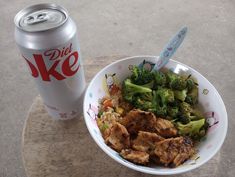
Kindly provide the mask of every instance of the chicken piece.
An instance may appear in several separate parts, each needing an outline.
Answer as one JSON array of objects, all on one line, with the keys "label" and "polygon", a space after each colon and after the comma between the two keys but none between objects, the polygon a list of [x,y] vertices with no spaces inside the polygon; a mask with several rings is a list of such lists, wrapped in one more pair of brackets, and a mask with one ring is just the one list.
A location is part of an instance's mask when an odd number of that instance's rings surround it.
[{"label": "chicken piece", "polygon": [[165,166],[176,167],[178,166],[188,159],[195,153],[195,149],[193,147],[193,143],[191,139],[187,137],[175,137],[177,138],[172,138],[166,139],[162,141],[156,143],[155,153],[157,157],[159,157],[161,164],[162,162]]},{"label": "chicken piece", "polygon": [[177,130],[172,123],[168,120],[162,118],[158,118],[156,119],[155,128],[156,130],[159,135],[165,138],[168,138],[177,136]]},{"label": "chicken piece", "polygon": [[138,135],[136,139],[132,141],[132,145],[133,149],[140,151],[146,152],[151,155],[152,154],[154,154],[154,150],[157,142],[164,140],[165,139],[155,133],[146,132],[142,131],[139,131]]},{"label": "chicken piece", "polygon": [[120,154],[122,157],[132,162],[139,164],[145,164],[149,162],[149,154],[145,152],[132,150],[133,149],[123,149]]},{"label": "chicken piece", "polygon": [[152,132],[154,131],[154,127],[156,120],[156,118],[154,114],[150,112],[147,112],[136,109],[135,109],[126,114],[126,115],[120,122],[121,124],[125,126],[130,134],[136,134],[140,131],[148,131]]},{"label": "chicken piece", "polygon": [[130,146],[130,138],[129,134],[124,126],[119,123],[115,122],[112,126],[109,132],[109,136],[108,134],[105,140],[106,144],[115,150],[119,152],[123,149],[129,148]]}]

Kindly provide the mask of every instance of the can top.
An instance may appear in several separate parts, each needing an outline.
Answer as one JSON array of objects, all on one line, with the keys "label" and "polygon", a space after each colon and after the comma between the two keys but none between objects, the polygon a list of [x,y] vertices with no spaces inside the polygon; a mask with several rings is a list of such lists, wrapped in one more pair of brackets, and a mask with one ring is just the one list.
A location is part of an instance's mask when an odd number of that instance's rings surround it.
[{"label": "can top", "polygon": [[45,31],[56,28],[60,26],[66,22],[68,18],[68,15],[67,10],[62,7],[55,4],[48,3],[46,4],[39,4],[27,7],[23,9],[19,12],[16,15],[14,21],[16,26],[24,31],[31,32],[36,32]]}]

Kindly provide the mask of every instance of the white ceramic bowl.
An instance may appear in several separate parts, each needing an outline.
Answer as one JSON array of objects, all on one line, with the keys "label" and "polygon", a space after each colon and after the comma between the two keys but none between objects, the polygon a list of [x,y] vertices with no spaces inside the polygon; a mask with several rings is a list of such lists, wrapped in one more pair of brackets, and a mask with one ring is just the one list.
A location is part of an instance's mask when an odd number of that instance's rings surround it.
[{"label": "white ceramic bowl", "polygon": [[227,131],[227,114],[225,106],[219,94],[213,85],[204,77],[198,72],[188,66],[174,60],[170,60],[166,67],[176,73],[185,72],[193,75],[197,79],[199,86],[199,103],[203,106],[204,112],[210,125],[210,127],[204,140],[197,145],[198,152],[193,158],[187,161],[182,165],[176,168],[168,168],[160,166],[154,166],[148,167],[132,163],[124,159],[115,151],[105,144],[96,122],[98,110],[98,100],[108,94],[108,90],[114,86],[122,82],[125,78],[131,74],[129,67],[136,65],[144,64],[145,68],[151,69],[157,60],[157,57],[151,56],[136,56],[127,58],[117,61],[105,67],[93,78],[88,87],[85,95],[83,108],[85,121],[88,129],[92,137],[102,150],[112,158],[123,165],[135,170],[146,173],[160,175],[169,175],[183,173],[194,169],[204,164],[213,157],[223,144]]}]

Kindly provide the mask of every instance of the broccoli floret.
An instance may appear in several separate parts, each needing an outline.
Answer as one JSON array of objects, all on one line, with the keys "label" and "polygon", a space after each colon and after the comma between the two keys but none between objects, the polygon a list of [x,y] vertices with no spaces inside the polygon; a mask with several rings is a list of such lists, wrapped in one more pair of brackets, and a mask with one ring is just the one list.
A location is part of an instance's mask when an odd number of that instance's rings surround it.
[{"label": "broccoli floret", "polygon": [[155,71],[154,73],[154,77],[156,85],[159,86],[164,86],[166,83],[166,78],[165,74],[159,71]]},{"label": "broccoli floret", "polygon": [[153,105],[151,109],[148,110],[152,112],[153,112],[157,115],[162,117],[166,117],[167,115],[167,103],[173,102],[174,100],[174,95],[173,91],[172,91],[168,89],[159,87],[158,90],[153,92],[153,99],[152,101]]},{"label": "broccoli floret", "polygon": [[181,117],[181,121],[184,122],[188,122],[188,121],[197,119],[197,118],[193,113],[194,111],[190,104],[186,103],[187,102],[182,102],[180,105]]},{"label": "broccoli floret", "polygon": [[182,122],[185,122],[186,119],[191,120],[189,121],[194,120],[204,119],[203,115],[197,110],[191,107],[191,105],[185,102],[182,102],[180,105],[181,116],[183,120]]},{"label": "broccoli floret", "polygon": [[133,84],[130,79],[126,79],[124,82],[123,87],[123,91],[124,99],[132,103],[134,107],[147,111],[150,111],[155,113],[156,115],[164,117],[167,115],[167,102],[174,101],[174,96],[173,91],[169,90],[170,89],[161,88],[157,91],[153,91],[149,88],[139,85]]},{"label": "broccoli floret", "polygon": [[194,120],[205,119],[204,115],[197,109],[193,109],[193,113],[192,111],[191,116],[194,116],[194,119],[191,118],[191,120]]},{"label": "broccoli floret", "polygon": [[171,71],[170,71],[166,73],[167,78],[167,82],[169,86],[171,89],[182,90],[186,88],[186,84],[187,84],[184,78],[176,74]]},{"label": "broccoli floret", "polygon": [[150,111],[148,110],[154,109],[154,105],[153,105],[152,101],[148,101],[144,100],[139,97],[135,97],[135,101],[133,103],[134,107],[138,108],[145,111]]},{"label": "broccoli floret", "polygon": [[154,80],[152,80],[152,81],[146,84],[142,85],[139,85],[144,87],[151,88],[152,89],[154,85]]},{"label": "broccoli floret", "polygon": [[189,93],[188,93],[186,98],[185,99],[186,102],[192,105],[195,105],[197,103],[198,99],[198,87],[196,86],[195,85]]},{"label": "broccoli floret", "polygon": [[[144,102],[146,102],[142,100],[143,102],[139,101],[141,100],[141,99],[137,101],[134,102],[136,103],[134,103],[136,107],[145,110],[152,112],[159,116],[164,117],[168,116],[167,115],[167,105],[162,103],[160,96],[158,95],[156,91],[153,91],[152,94],[152,98],[151,102],[149,101],[147,101],[146,105]],[[142,95],[139,97],[144,98]],[[146,95],[148,95],[147,93]]]},{"label": "broccoli floret", "polygon": [[166,88],[162,88],[160,86],[156,92],[156,94],[160,97],[161,101],[161,105],[165,105],[170,102],[174,102],[174,92],[171,90]]},{"label": "broccoli floret", "polygon": [[182,114],[189,120],[199,120],[200,118],[196,116],[192,111],[192,113],[188,112],[189,113]]},{"label": "broccoli floret", "polygon": [[125,100],[131,102],[135,101],[134,100],[134,96],[137,94],[143,93],[142,94],[146,93],[150,93],[153,91],[149,88],[138,85],[132,83],[130,79],[126,79],[124,82],[122,92],[123,90],[123,95]]},{"label": "broccoli floret", "polygon": [[147,70],[144,68],[140,68],[136,66],[134,66],[131,71],[132,71],[132,74],[130,78],[132,82],[133,83],[139,85],[143,85],[148,83],[152,81],[153,81],[154,77],[153,73],[151,71]]},{"label": "broccoli floret", "polygon": [[152,92],[146,92],[148,93],[141,94],[137,94],[134,98],[133,103],[134,107],[138,108],[142,110],[147,111],[154,109],[156,105],[156,101],[154,97]]},{"label": "broccoli floret", "polygon": [[186,82],[187,83],[186,86],[188,90],[189,91],[190,91],[196,86],[194,80],[192,79],[187,79]]},{"label": "broccoli floret", "polygon": [[197,139],[205,135],[206,130],[205,130],[204,126],[206,121],[204,120],[206,119],[199,119],[201,120],[190,121],[190,122],[186,124],[181,124],[183,123],[177,122],[176,124],[178,131],[179,135],[188,136],[193,137],[191,138]]},{"label": "broccoli floret", "polygon": [[180,90],[175,90],[174,93],[175,99],[177,99],[181,101],[185,101],[185,99],[187,96],[187,89],[186,89],[179,91]]},{"label": "broccoli floret", "polygon": [[190,122],[191,121],[189,117],[185,114],[179,113],[178,119],[181,123],[186,124]]},{"label": "broccoli floret", "polygon": [[179,112],[179,108],[177,107],[172,107],[168,106],[167,109],[167,114],[172,120],[172,118],[176,118]]},{"label": "broccoli floret", "polygon": [[166,116],[167,110],[167,109],[166,105],[160,106],[160,97],[159,99],[157,98],[158,96],[156,93],[156,91],[151,92],[153,93],[148,93],[140,94],[134,97],[134,99],[133,103],[134,107],[138,108],[145,111],[149,111],[154,113],[159,116]]},{"label": "broccoli floret", "polygon": [[153,112],[158,116],[162,117],[166,117],[167,115],[167,106],[165,105],[161,106],[159,105],[158,104]]},{"label": "broccoli floret", "polygon": [[177,99],[174,99],[174,101],[170,103],[167,104],[170,106],[175,107],[179,107],[181,103],[181,101]]},{"label": "broccoli floret", "polygon": [[140,100],[149,101],[153,101],[153,93],[152,92],[148,92],[143,94],[138,94],[138,98],[142,99]]},{"label": "broccoli floret", "polygon": [[186,103],[187,102],[182,102],[180,105],[180,111],[183,113],[189,113],[193,112],[193,109],[190,104]]}]

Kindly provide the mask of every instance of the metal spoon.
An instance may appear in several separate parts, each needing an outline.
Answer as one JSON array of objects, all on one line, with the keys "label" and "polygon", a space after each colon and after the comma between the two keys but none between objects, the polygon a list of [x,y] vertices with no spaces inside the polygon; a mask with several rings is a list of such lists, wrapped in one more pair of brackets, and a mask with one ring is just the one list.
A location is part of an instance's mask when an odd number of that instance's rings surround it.
[{"label": "metal spoon", "polygon": [[182,27],[172,38],[167,44],[161,52],[158,60],[156,64],[153,69],[154,70],[158,70],[167,64],[169,60],[173,55],[176,51],[183,41],[186,35],[187,31],[187,27]]}]

